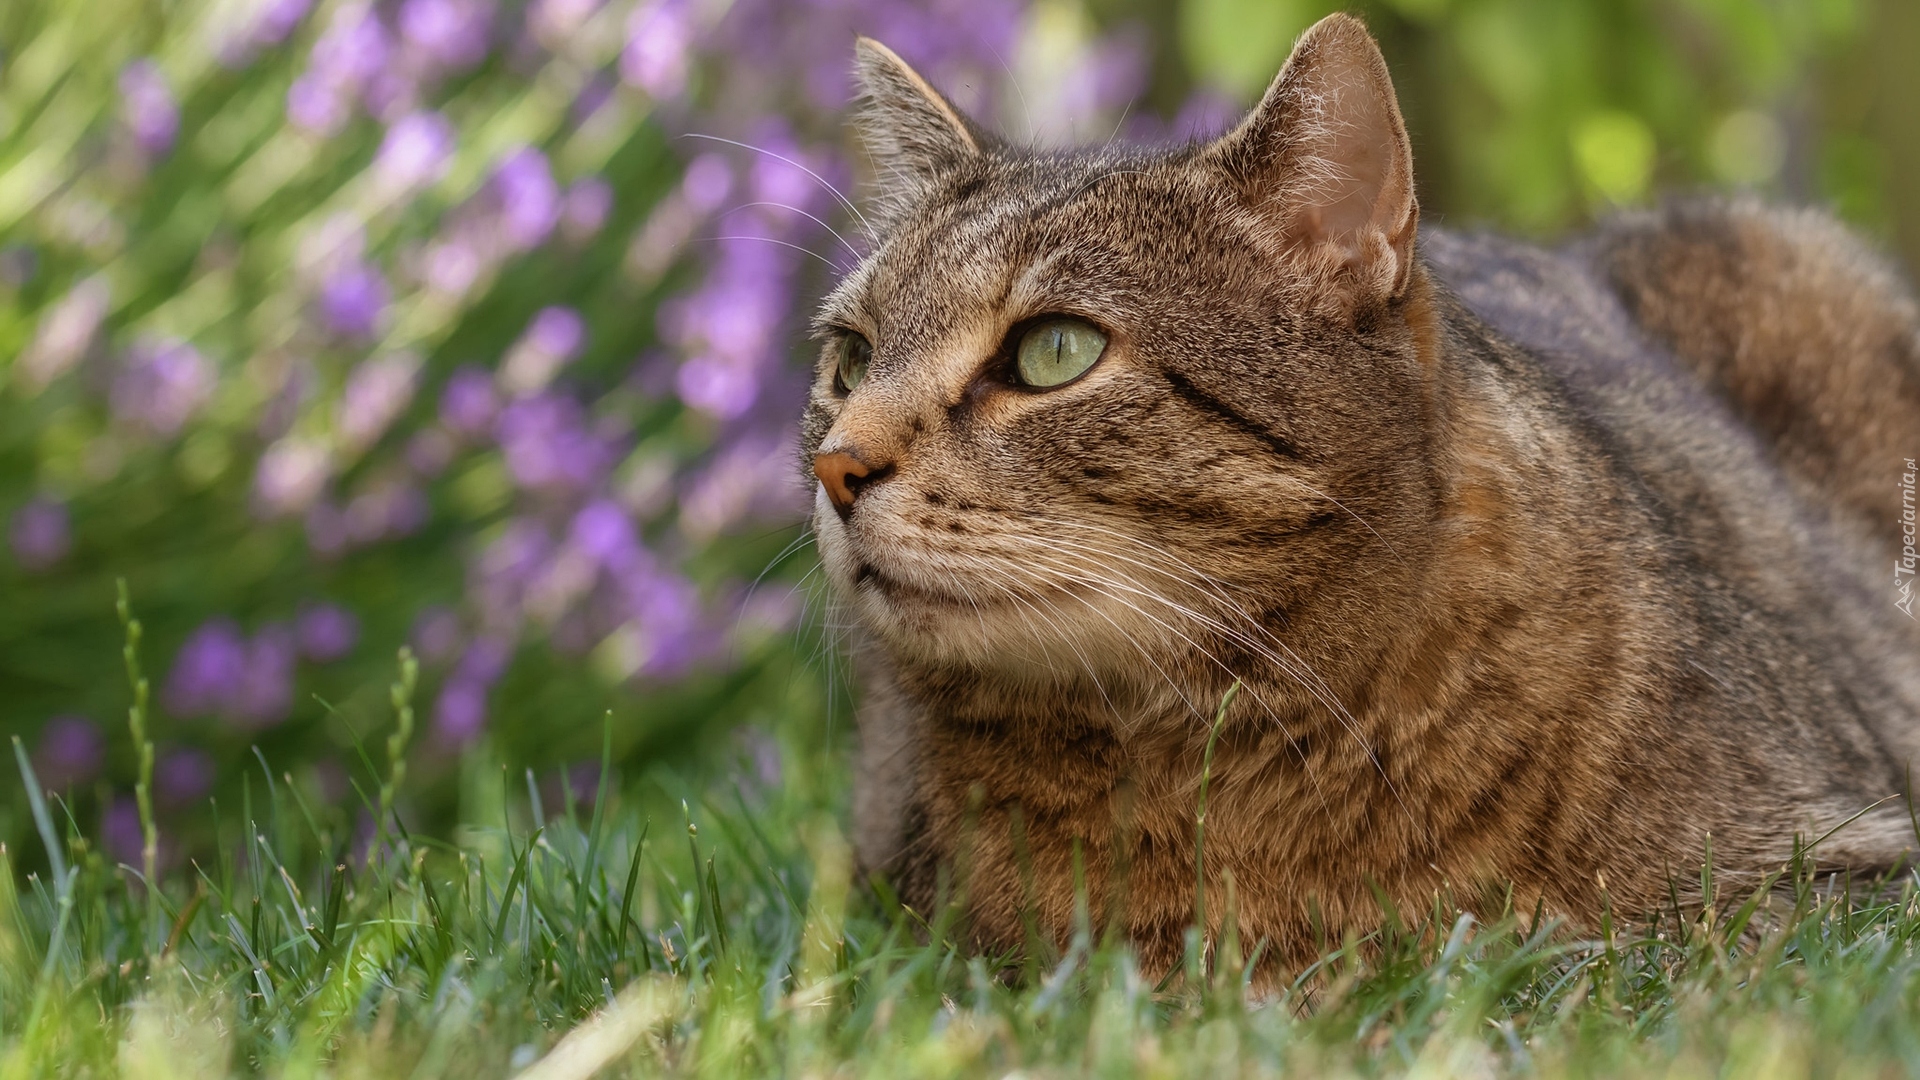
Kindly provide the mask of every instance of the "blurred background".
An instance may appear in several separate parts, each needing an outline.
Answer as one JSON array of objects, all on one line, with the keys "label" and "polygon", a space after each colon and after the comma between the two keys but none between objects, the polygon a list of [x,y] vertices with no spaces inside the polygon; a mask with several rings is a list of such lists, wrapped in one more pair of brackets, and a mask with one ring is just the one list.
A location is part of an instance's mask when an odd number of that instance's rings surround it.
[{"label": "blurred background", "polygon": [[[1914,267],[1920,250],[1920,3],[1898,0],[809,0],[9,0],[0,6],[0,719],[79,826],[130,862],[139,850],[126,631],[114,608],[120,578],[143,631],[130,655],[150,681],[155,800],[166,858],[178,861],[205,834],[208,800],[247,799],[243,784],[286,782],[319,814],[348,815],[374,785],[364,756],[393,726],[388,690],[402,645],[421,661],[408,816],[429,825],[449,821],[479,776],[510,762],[552,799],[587,789],[606,729],[622,769],[717,767],[763,789],[830,761],[850,715],[805,537],[794,422],[810,357],[803,324],[814,297],[864,249],[855,214],[863,160],[842,126],[853,34],[882,38],[967,108],[1017,137],[1043,142],[1188,139],[1224,129],[1268,82],[1300,29],[1338,5],[1363,13],[1383,42],[1412,128],[1425,222],[1554,237],[1663,191],[1742,188],[1831,207]],[[0,780],[0,841],[29,831],[19,784]]]}]

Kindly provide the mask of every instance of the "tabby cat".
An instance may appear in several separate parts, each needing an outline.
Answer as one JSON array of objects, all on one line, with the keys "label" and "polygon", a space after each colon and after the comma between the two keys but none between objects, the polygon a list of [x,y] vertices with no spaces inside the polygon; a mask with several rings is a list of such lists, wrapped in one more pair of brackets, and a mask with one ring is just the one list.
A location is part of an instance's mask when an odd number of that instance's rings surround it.
[{"label": "tabby cat", "polygon": [[[826,299],[816,320],[823,347],[802,429],[824,570],[853,623],[862,699],[854,832],[861,859],[922,911],[951,898],[982,948],[1019,947],[1031,926],[1059,941],[1073,929],[1078,877],[1095,920],[1130,937],[1150,969],[1175,964],[1196,911],[1196,804],[1211,736],[1203,895],[1234,893],[1239,933],[1285,963],[1384,920],[1381,898],[1419,912],[1437,895],[1585,921],[1654,909],[1710,855],[1722,883],[1755,882],[1815,837],[1820,864],[1871,871],[1898,863],[1914,839],[1902,794],[1920,739],[1920,628],[1894,605],[1902,476],[1920,450],[1920,316],[1898,276],[1827,217],[1723,200],[1628,215],[1560,251],[1419,228],[1410,146],[1383,58],[1360,21],[1336,14],[1308,30],[1255,111],[1221,139],[1179,149],[1026,150],[984,131],[882,45],[860,41],[861,125],[878,174],[874,249]],[[1227,914],[1219,899],[1203,906],[1210,934]]]}]

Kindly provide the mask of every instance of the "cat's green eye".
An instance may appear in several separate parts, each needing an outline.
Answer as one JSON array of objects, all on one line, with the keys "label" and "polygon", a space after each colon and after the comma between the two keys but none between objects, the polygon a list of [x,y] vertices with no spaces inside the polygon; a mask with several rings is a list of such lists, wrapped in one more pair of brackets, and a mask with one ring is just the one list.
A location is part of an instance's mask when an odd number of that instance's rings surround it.
[{"label": "cat's green eye", "polygon": [[835,376],[836,388],[842,393],[848,393],[858,386],[867,373],[872,357],[872,345],[863,335],[848,331],[840,338]]},{"label": "cat's green eye", "polygon": [[1015,367],[1019,382],[1031,387],[1046,388],[1060,386],[1080,376],[1099,360],[1107,343],[1106,335],[1083,320],[1062,317],[1046,320],[1028,329],[1018,342]]}]

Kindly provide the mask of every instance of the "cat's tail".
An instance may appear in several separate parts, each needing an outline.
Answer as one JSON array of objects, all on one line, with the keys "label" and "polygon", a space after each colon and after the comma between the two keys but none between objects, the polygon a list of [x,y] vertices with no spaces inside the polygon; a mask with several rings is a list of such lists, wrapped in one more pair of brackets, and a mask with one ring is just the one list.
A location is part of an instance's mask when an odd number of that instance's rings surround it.
[{"label": "cat's tail", "polygon": [[1600,237],[1600,262],[1640,323],[1726,398],[1773,446],[1783,468],[1837,507],[1861,515],[1874,533],[1900,544],[1901,475],[1920,454],[1920,309],[1897,271],[1839,223],[1819,211],[1770,208],[1753,199],[1684,202],[1620,217]]}]

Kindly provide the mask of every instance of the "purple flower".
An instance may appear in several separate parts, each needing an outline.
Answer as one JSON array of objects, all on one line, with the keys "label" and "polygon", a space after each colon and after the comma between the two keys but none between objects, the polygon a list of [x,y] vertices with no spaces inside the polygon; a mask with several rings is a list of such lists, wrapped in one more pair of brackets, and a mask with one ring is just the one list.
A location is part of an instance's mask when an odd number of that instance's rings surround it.
[{"label": "purple flower", "polygon": [[454,677],[445,683],[435,703],[434,716],[435,730],[441,737],[455,745],[462,745],[471,741],[480,734],[485,724],[487,687],[468,679]]},{"label": "purple flower", "polygon": [[381,354],[358,365],[348,377],[338,408],[338,429],[344,442],[350,447],[359,448],[372,445],[412,401],[416,374],[420,365],[419,356],[410,352]]},{"label": "purple flower", "polygon": [[154,788],[158,801],[164,806],[178,808],[199,802],[213,789],[216,773],[213,759],[204,751],[192,748],[185,748],[167,752],[154,763]]},{"label": "purple flower", "polygon": [[42,729],[34,757],[35,772],[47,791],[63,791],[88,783],[97,776],[105,760],[106,742],[98,726],[90,720],[80,716],[67,715],[51,718]]},{"label": "purple flower", "polygon": [[150,156],[160,156],[170,149],[178,131],[180,117],[178,107],[164,76],[151,60],[141,58],[124,67],[119,79],[123,118],[138,145]]},{"label": "purple flower", "polygon": [[680,189],[689,207],[699,214],[711,213],[726,201],[733,188],[734,176],[732,167],[721,154],[710,152],[693,159],[682,178]]},{"label": "purple flower", "polygon": [[445,173],[455,145],[456,134],[450,122],[438,112],[422,111],[406,114],[390,126],[373,164],[373,170],[386,185],[397,190],[407,190],[435,182]]},{"label": "purple flower", "polygon": [[510,404],[502,413],[497,428],[509,471],[522,488],[584,491],[594,486],[614,461],[613,447],[584,428],[585,415],[579,404],[570,398],[543,394]]},{"label": "purple flower", "polygon": [[453,610],[443,606],[434,606],[421,611],[409,636],[417,655],[427,664],[440,664],[449,661],[461,645],[463,633],[460,618]]},{"label": "purple flower", "polygon": [[309,74],[324,84],[351,94],[388,67],[390,47],[388,34],[371,5],[350,2],[337,10],[326,31],[316,42],[310,56]]},{"label": "purple flower", "polygon": [[121,419],[161,437],[174,436],[213,393],[216,376],[211,364],[192,346],[176,341],[143,342],[130,350],[109,394],[114,412]]},{"label": "purple flower", "polygon": [[522,336],[509,351],[502,366],[501,382],[513,395],[522,396],[544,389],[560,368],[577,354],[585,338],[585,322],[577,311],[568,307],[550,306],[537,313]]},{"label": "purple flower", "polygon": [[114,799],[103,811],[100,832],[103,845],[109,855],[122,864],[141,866],[144,840],[138,808],[133,798],[123,796]]},{"label": "purple flower", "polygon": [[684,5],[678,0],[652,0],[634,11],[628,22],[628,40],[620,60],[621,75],[627,82],[657,99],[676,96],[684,89],[689,63],[689,50],[692,43],[692,30]]},{"label": "purple flower", "polygon": [[39,497],[30,501],[14,513],[9,538],[15,559],[24,568],[35,571],[48,569],[65,557],[71,546],[70,517],[63,503],[44,497]]},{"label": "purple flower", "polygon": [[206,716],[223,712],[244,676],[248,661],[247,643],[236,622],[222,617],[210,620],[191,634],[177,655],[161,696],[168,711],[176,717]]},{"label": "purple flower", "polygon": [[300,23],[310,9],[312,0],[270,0],[265,6],[258,11],[252,34],[252,41],[259,46],[269,46],[278,44],[286,39]]},{"label": "purple flower", "polygon": [[286,106],[288,118],[294,125],[319,134],[331,134],[339,130],[347,119],[350,103],[344,91],[311,74],[299,76],[289,87]]},{"label": "purple flower", "polygon": [[404,0],[399,11],[398,23],[403,38],[442,69],[459,70],[472,66],[486,55],[492,13],[488,5],[472,0]]},{"label": "purple flower", "polygon": [[312,505],[323,489],[331,473],[331,457],[324,444],[295,436],[284,438],[273,443],[262,456],[256,470],[254,489],[259,510],[268,517],[299,512]]},{"label": "purple flower", "polygon": [[610,183],[596,176],[582,179],[573,184],[566,193],[562,214],[562,227],[568,238],[576,243],[584,242],[597,234],[607,219],[613,205],[613,193]]},{"label": "purple flower", "polygon": [[109,309],[110,291],[104,276],[96,274],[81,281],[42,318],[31,343],[20,358],[18,373],[33,391],[42,388],[74,365],[92,342]]},{"label": "purple flower", "polygon": [[758,396],[759,384],[753,373],[733,364],[711,357],[697,357],[682,364],[676,382],[677,395],[688,405],[723,420],[737,418],[750,408]]},{"label": "purple flower", "polygon": [[528,8],[527,22],[534,35],[551,48],[559,49],[571,37],[601,5],[602,0],[535,0]]},{"label": "purple flower", "polygon": [[409,468],[420,477],[431,478],[439,476],[452,463],[458,448],[452,435],[437,426],[418,431],[408,440],[405,457]]},{"label": "purple flower", "polygon": [[500,226],[503,237],[512,248],[524,250],[536,246],[546,239],[558,221],[560,213],[560,193],[545,157],[536,149],[523,147],[507,154],[496,168],[491,181],[491,187],[499,201],[501,216]]},{"label": "purple flower", "polygon": [[319,603],[306,608],[296,619],[295,632],[300,653],[308,659],[320,663],[330,663],[343,658],[351,653],[359,637],[359,620],[350,612],[337,604]]},{"label": "purple flower", "polygon": [[248,644],[241,678],[233,688],[227,710],[228,718],[248,728],[271,726],[285,719],[291,710],[296,646],[292,629],[283,624],[271,624],[260,629]]},{"label": "purple flower", "polygon": [[388,286],[378,270],[365,262],[353,262],[339,268],[322,283],[319,298],[320,315],[330,330],[344,337],[370,339],[375,335],[388,302]]},{"label": "purple flower", "polygon": [[456,434],[469,437],[482,435],[491,429],[499,406],[491,378],[485,370],[469,366],[457,370],[448,381],[442,393],[440,405],[440,416],[443,423]]},{"label": "purple flower", "polygon": [[632,523],[623,509],[611,500],[601,499],[590,503],[575,516],[570,531],[571,543],[579,550],[600,565],[617,572],[629,568],[641,559],[642,555]]}]

